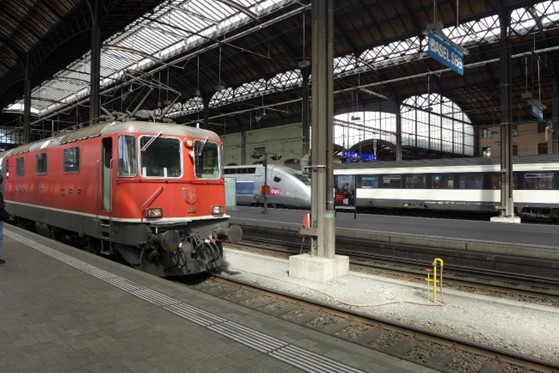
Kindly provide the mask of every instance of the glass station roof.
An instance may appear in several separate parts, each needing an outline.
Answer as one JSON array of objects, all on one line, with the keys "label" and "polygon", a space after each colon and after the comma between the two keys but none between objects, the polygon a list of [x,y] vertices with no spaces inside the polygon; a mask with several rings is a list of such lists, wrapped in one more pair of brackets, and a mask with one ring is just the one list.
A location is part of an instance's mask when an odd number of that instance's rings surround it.
[{"label": "glass station roof", "polygon": [[[128,26],[124,31],[104,41],[101,53],[101,89],[108,87],[120,80],[124,74],[145,70],[157,63],[162,63],[171,58],[197,48],[206,40],[216,38],[287,5],[307,6],[296,0],[175,0],[166,3]],[[52,80],[46,81],[32,91],[32,115],[45,116],[68,105],[85,100],[89,94],[90,69],[91,59],[89,53],[56,74]],[[407,62],[412,59],[427,58],[427,46],[421,44],[418,36],[408,39],[380,46],[367,50],[360,55],[349,55],[336,58],[334,62],[334,76],[345,76]],[[210,106],[218,106],[265,94],[270,91],[278,91],[302,85],[302,78],[299,70],[292,70],[277,75],[267,81],[263,79],[246,83],[235,89],[226,87],[216,93],[210,101]],[[499,38],[500,32],[499,20],[497,15],[443,29],[443,33],[455,43],[466,49],[482,43],[493,42]],[[525,35],[548,26],[555,27],[559,21],[559,1],[543,1],[528,9],[522,8],[513,12],[511,32],[518,35]],[[185,113],[199,112],[202,108],[200,99],[192,97],[176,103],[168,112],[168,116],[175,117]],[[23,112],[23,98],[4,110],[15,112]]]}]

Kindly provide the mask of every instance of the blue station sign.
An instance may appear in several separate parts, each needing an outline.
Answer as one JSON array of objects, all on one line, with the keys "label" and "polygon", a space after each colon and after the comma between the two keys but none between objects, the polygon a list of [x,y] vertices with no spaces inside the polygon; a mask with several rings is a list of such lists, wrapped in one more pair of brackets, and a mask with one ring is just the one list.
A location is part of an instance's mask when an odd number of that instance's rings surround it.
[{"label": "blue station sign", "polygon": [[429,47],[428,52],[431,57],[445,65],[461,75],[464,75],[464,54],[460,49],[436,33],[431,30],[428,31]]},{"label": "blue station sign", "polygon": [[343,157],[351,161],[363,160],[364,161],[373,161],[377,160],[377,156],[373,154],[366,154],[353,152],[345,151],[343,153]]}]

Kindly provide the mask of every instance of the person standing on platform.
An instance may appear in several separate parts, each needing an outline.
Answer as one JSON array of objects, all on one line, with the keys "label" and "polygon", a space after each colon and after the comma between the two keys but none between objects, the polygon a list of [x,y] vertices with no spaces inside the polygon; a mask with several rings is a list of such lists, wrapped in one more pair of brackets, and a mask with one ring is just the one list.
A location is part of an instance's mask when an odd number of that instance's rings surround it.
[{"label": "person standing on platform", "polygon": [[[5,260],[1,258],[3,251],[3,223],[4,221],[9,222],[13,221],[13,217],[5,210],[5,206],[4,202],[3,193],[1,189],[0,190],[0,264],[6,263],[5,262]],[[3,178],[0,174],[0,188],[3,182]]]}]

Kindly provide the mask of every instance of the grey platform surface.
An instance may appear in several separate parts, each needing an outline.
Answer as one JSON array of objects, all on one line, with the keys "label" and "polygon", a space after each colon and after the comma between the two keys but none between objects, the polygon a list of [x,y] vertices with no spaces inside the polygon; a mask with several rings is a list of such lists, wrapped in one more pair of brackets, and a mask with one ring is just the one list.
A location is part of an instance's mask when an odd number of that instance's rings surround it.
[{"label": "grey platform surface", "polygon": [[193,291],[181,285],[149,275],[6,224],[4,228],[5,264],[0,265],[0,370],[4,372],[297,372],[302,371],[331,372],[426,372],[430,370],[396,358],[361,347],[279,319]]}]

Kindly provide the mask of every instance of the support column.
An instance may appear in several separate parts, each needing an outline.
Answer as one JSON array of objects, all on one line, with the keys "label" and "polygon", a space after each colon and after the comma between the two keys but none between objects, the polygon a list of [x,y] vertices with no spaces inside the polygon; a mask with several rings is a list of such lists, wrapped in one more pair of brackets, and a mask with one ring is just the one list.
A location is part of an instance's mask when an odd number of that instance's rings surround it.
[{"label": "support column", "polygon": [[245,126],[241,124],[241,160],[240,164],[243,165],[247,164],[247,160],[246,137],[246,133]]},{"label": "support column", "polygon": [[559,148],[558,144],[559,136],[559,83],[559,75],[557,71],[553,70],[553,80],[552,103],[552,137],[551,135],[552,143],[552,154],[559,154]]},{"label": "support column", "polygon": [[396,160],[401,162],[402,158],[402,128],[401,107],[401,100],[398,99],[396,102],[397,107],[396,114]]},{"label": "support column", "polygon": [[309,106],[310,102],[309,91],[309,61],[300,61],[299,66],[302,76],[302,85],[303,83],[302,91],[302,113],[301,117],[302,127],[302,144],[301,159],[308,161],[301,163],[308,163],[300,165],[304,167],[308,166],[309,153],[310,147],[310,129]]},{"label": "support column", "polygon": [[491,221],[520,223],[520,218],[514,215],[513,184],[512,143],[512,132],[513,128],[512,117],[512,107],[511,103],[512,89],[511,64],[511,43],[510,36],[508,32],[510,25],[510,12],[505,11],[500,15],[501,33],[500,77],[501,127],[501,211],[500,216],[492,218]]},{"label": "support column", "polygon": [[200,128],[206,129],[210,128],[209,127],[209,103],[212,96],[212,95],[202,91],[201,96],[203,103],[203,123]]},{"label": "support column", "polygon": [[322,282],[349,273],[349,257],[335,255],[335,220],[334,197],[333,154],[333,119],[334,109],[333,80],[333,34],[334,4],[333,0],[312,0],[312,7],[312,146],[312,176],[311,187],[312,198],[311,219],[312,225],[309,233],[317,239],[312,241],[313,245],[310,255],[305,254],[290,257],[290,276]]},{"label": "support column", "polygon": [[93,8],[91,10],[92,21],[91,42],[91,55],[90,78],[90,97],[89,120],[90,125],[98,123],[100,115],[100,66],[101,46],[102,42],[101,37],[101,29],[98,23],[100,12],[100,0],[95,0],[93,3]]},{"label": "support column", "polygon": [[22,143],[27,144],[31,142],[31,136],[30,132],[31,126],[30,120],[31,116],[31,85],[29,61],[29,55],[26,56],[25,67],[24,92],[24,103],[23,126],[23,136]]}]

